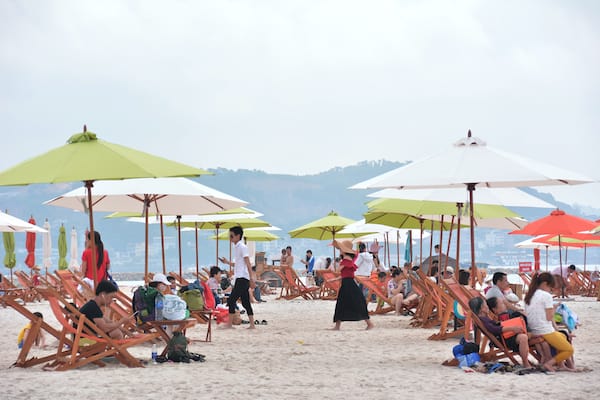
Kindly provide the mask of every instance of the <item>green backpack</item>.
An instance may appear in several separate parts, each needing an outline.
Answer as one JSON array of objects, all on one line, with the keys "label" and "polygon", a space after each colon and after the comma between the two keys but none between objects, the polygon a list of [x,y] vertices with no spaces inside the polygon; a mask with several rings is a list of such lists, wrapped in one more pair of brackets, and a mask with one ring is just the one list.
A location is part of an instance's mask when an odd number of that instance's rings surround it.
[{"label": "green backpack", "polygon": [[180,292],[180,296],[186,303],[189,310],[193,311],[200,310],[204,310],[204,299],[202,293],[199,289],[189,289],[183,292]]},{"label": "green backpack", "polygon": [[187,339],[183,333],[176,331],[171,338],[168,343],[167,350],[167,356],[169,360],[176,362],[189,362],[190,358],[187,348]]}]

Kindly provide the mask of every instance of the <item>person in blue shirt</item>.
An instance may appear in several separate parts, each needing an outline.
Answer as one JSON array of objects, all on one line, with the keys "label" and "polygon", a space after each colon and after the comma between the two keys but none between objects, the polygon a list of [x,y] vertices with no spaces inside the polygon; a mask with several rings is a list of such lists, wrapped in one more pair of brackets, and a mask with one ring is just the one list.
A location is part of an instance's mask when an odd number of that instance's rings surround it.
[{"label": "person in blue shirt", "polygon": [[310,249],[306,251],[306,259],[300,261],[304,264],[305,264],[307,275],[312,275],[315,262],[315,259],[311,250]]}]

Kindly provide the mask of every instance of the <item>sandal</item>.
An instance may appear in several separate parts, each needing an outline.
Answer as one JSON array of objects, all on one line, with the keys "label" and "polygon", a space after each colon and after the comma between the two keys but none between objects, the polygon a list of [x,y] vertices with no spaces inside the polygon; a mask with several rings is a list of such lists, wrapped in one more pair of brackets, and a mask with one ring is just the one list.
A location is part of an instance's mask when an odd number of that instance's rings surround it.
[{"label": "sandal", "polygon": [[259,323],[262,325],[267,325],[267,321],[265,320],[263,320]]},{"label": "sandal", "polygon": [[254,323],[255,325],[259,325],[261,323],[257,320],[255,320]]},{"label": "sandal", "polygon": [[241,324],[249,324],[249,321],[243,320],[241,320]]}]

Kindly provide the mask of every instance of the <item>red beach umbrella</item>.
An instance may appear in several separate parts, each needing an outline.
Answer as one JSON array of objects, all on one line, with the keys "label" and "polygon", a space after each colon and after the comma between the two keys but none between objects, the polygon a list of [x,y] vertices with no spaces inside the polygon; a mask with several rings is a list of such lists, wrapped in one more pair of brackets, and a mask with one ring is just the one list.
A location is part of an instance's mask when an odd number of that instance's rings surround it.
[{"label": "red beach umbrella", "polygon": [[[510,232],[510,234],[521,234],[534,236],[543,235],[558,235],[557,243],[559,247],[559,259],[562,277],[562,268],[561,235],[575,235],[584,231],[589,231],[593,229],[598,225],[595,222],[565,213],[564,211],[558,209],[553,211],[547,216],[532,222],[528,224],[521,229]],[[564,298],[564,286],[562,289],[562,295]]]},{"label": "red beach umbrella", "polygon": [[[35,263],[35,255],[36,233],[34,232],[26,232],[26,244],[27,256],[25,260],[25,263],[30,269],[34,267]],[[32,225],[36,225],[36,222],[33,216],[27,221]]]}]

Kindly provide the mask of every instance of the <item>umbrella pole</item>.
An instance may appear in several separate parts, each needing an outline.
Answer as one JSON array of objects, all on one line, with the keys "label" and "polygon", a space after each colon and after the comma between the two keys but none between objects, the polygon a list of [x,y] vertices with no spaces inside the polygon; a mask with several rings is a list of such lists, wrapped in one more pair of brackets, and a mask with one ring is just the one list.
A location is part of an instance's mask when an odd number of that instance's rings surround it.
[{"label": "umbrella pole", "polygon": [[546,245],[545,248],[546,246],[546,272],[548,272],[548,247],[550,246]]},{"label": "umbrella pole", "polygon": [[460,246],[461,224],[461,219],[463,203],[458,203],[456,204],[457,208],[457,231],[456,256],[456,260],[457,268],[461,269],[460,268]]},{"label": "umbrella pole", "polygon": [[[451,243],[452,233],[454,221],[455,216],[452,216],[450,228],[449,233],[447,248],[446,257],[446,267],[448,266],[449,260],[450,245]],[[456,273],[458,274],[459,265],[456,265],[457,270]]]},{"label": "umbrella pole", "polygon": [[475,248],[474,225],[474,215],[473,192],[475,189],[475,184],[469,183],[467,187],[469,193],[469,197],[470,225],[470,230],[471,252],[471,286],[475,288],[475,278],[477,273],[477,269],[475,257]]},{"label": "umbrella pole", "polygon": [[396,230],[397,236],[396,240],[397,254],[397,265],[399,268],[401,264],[400,262],[400,258],[399,241],[400,235],[399,230]]},{"label": "umbrella pole", "polygon": [[199,273],[199,258],[198,239],[198,224],[199,223],[195,222],[195,235],[196,255],[196,277],[198,277]]},{"label": "umbrella pole", "polygon": [[562,258],[561,241],[561,236],[559,233],[558,237],[559,253],[559,264],[560,268],[561,284],[561,297],[563,298],[565,297],[564,290],[565,283],[563,276]]},{"label": "umbrella pole", "polygon": [[[430,243],[429,256],[428,275],[432,277],[432,267],[431,269],[432,263],[433,240],[434,232],[434,222],[435,221],[431,220],[431,228]],[[439,261],[438,263],[438,275],[439,273],[439,268],[440,270]]]},{"label": "umbrella pole", "polygon": [[423,219],[419,219],[420,227],[420,244],[419,248],[420,252],[420,265],[422,271],[423,259],[422,260],[423,253]]},{"label": "umbrella pole", "polygon": [[94,286],[94,290],[98,283],[96,260],[95,232],[94,226],[92,204],[92,193],[93,181],[89,180],[85,182],[85,186],[87,190],[88,204],[89,222],[90,226],[91,258],[91,265],[87,268],[92,268],[93,274]]},{"label": "umbrella pole", "polygon": [[163,215],[161,213],[160,215],[160,222],[161,238],[161,242],[162,262],[162,268],[163,274],[166,274],[166,263],[165,254],[164,235]]},{"label": "umbrella pole", "polygon": [[440,254],[438,257],[438,265],[439,270],[438,272],[442,278],[443,278],[446,272],[447,262],[447,260],[442,260],[442,251],[440,250],[444,249],[440,246],[443,244],[443,233],[444,215],[441,215],[440,224],[440,234],[439,238]]},{"label": "umbrella pole", "polygon": [[[216,232],[216,263],[215,265],[219,266],[219,223],[217,223],[215,224]],[[230,273],[231,271],[231,265],[230,267]]]},{"label": "umbrella pole", "polygon": [[148,222],[149,216],[149,205],[147,196],[146,195],[144,200],[145,204],[144,206],[145,222],[145,267],[144,276],[145,278],[148,274],[148,259],[149,245],[148,247],[149,239],[149,220]]},{"label": "umbrella pole", "polygon": [[389,232],[386,232],[385,235],[385,239],[387,251],[387,262],[388,268],[391,264],[391,255],[389,237]]},{"label": "umbrella pole", "polygon": [[[335,246],[332,245],[333,251],[333,257],[332,262],[334,266],[334,271],[335,269],[335,258],[336,250]],[[332,241],[335,241],[335,231],[333,231],[332,234]]]},{"label": "umbrella pole", "polygon": [[586,272],[586,267],[587,251],[587,243],[584,243],[584,272]]},{"label": "umbrella pole", "polygon": [[182,276],[182,255],[181,236],[181,217],[179,214],[177,217],[178,238],[179,258],[179,274],[181,278]]}]

